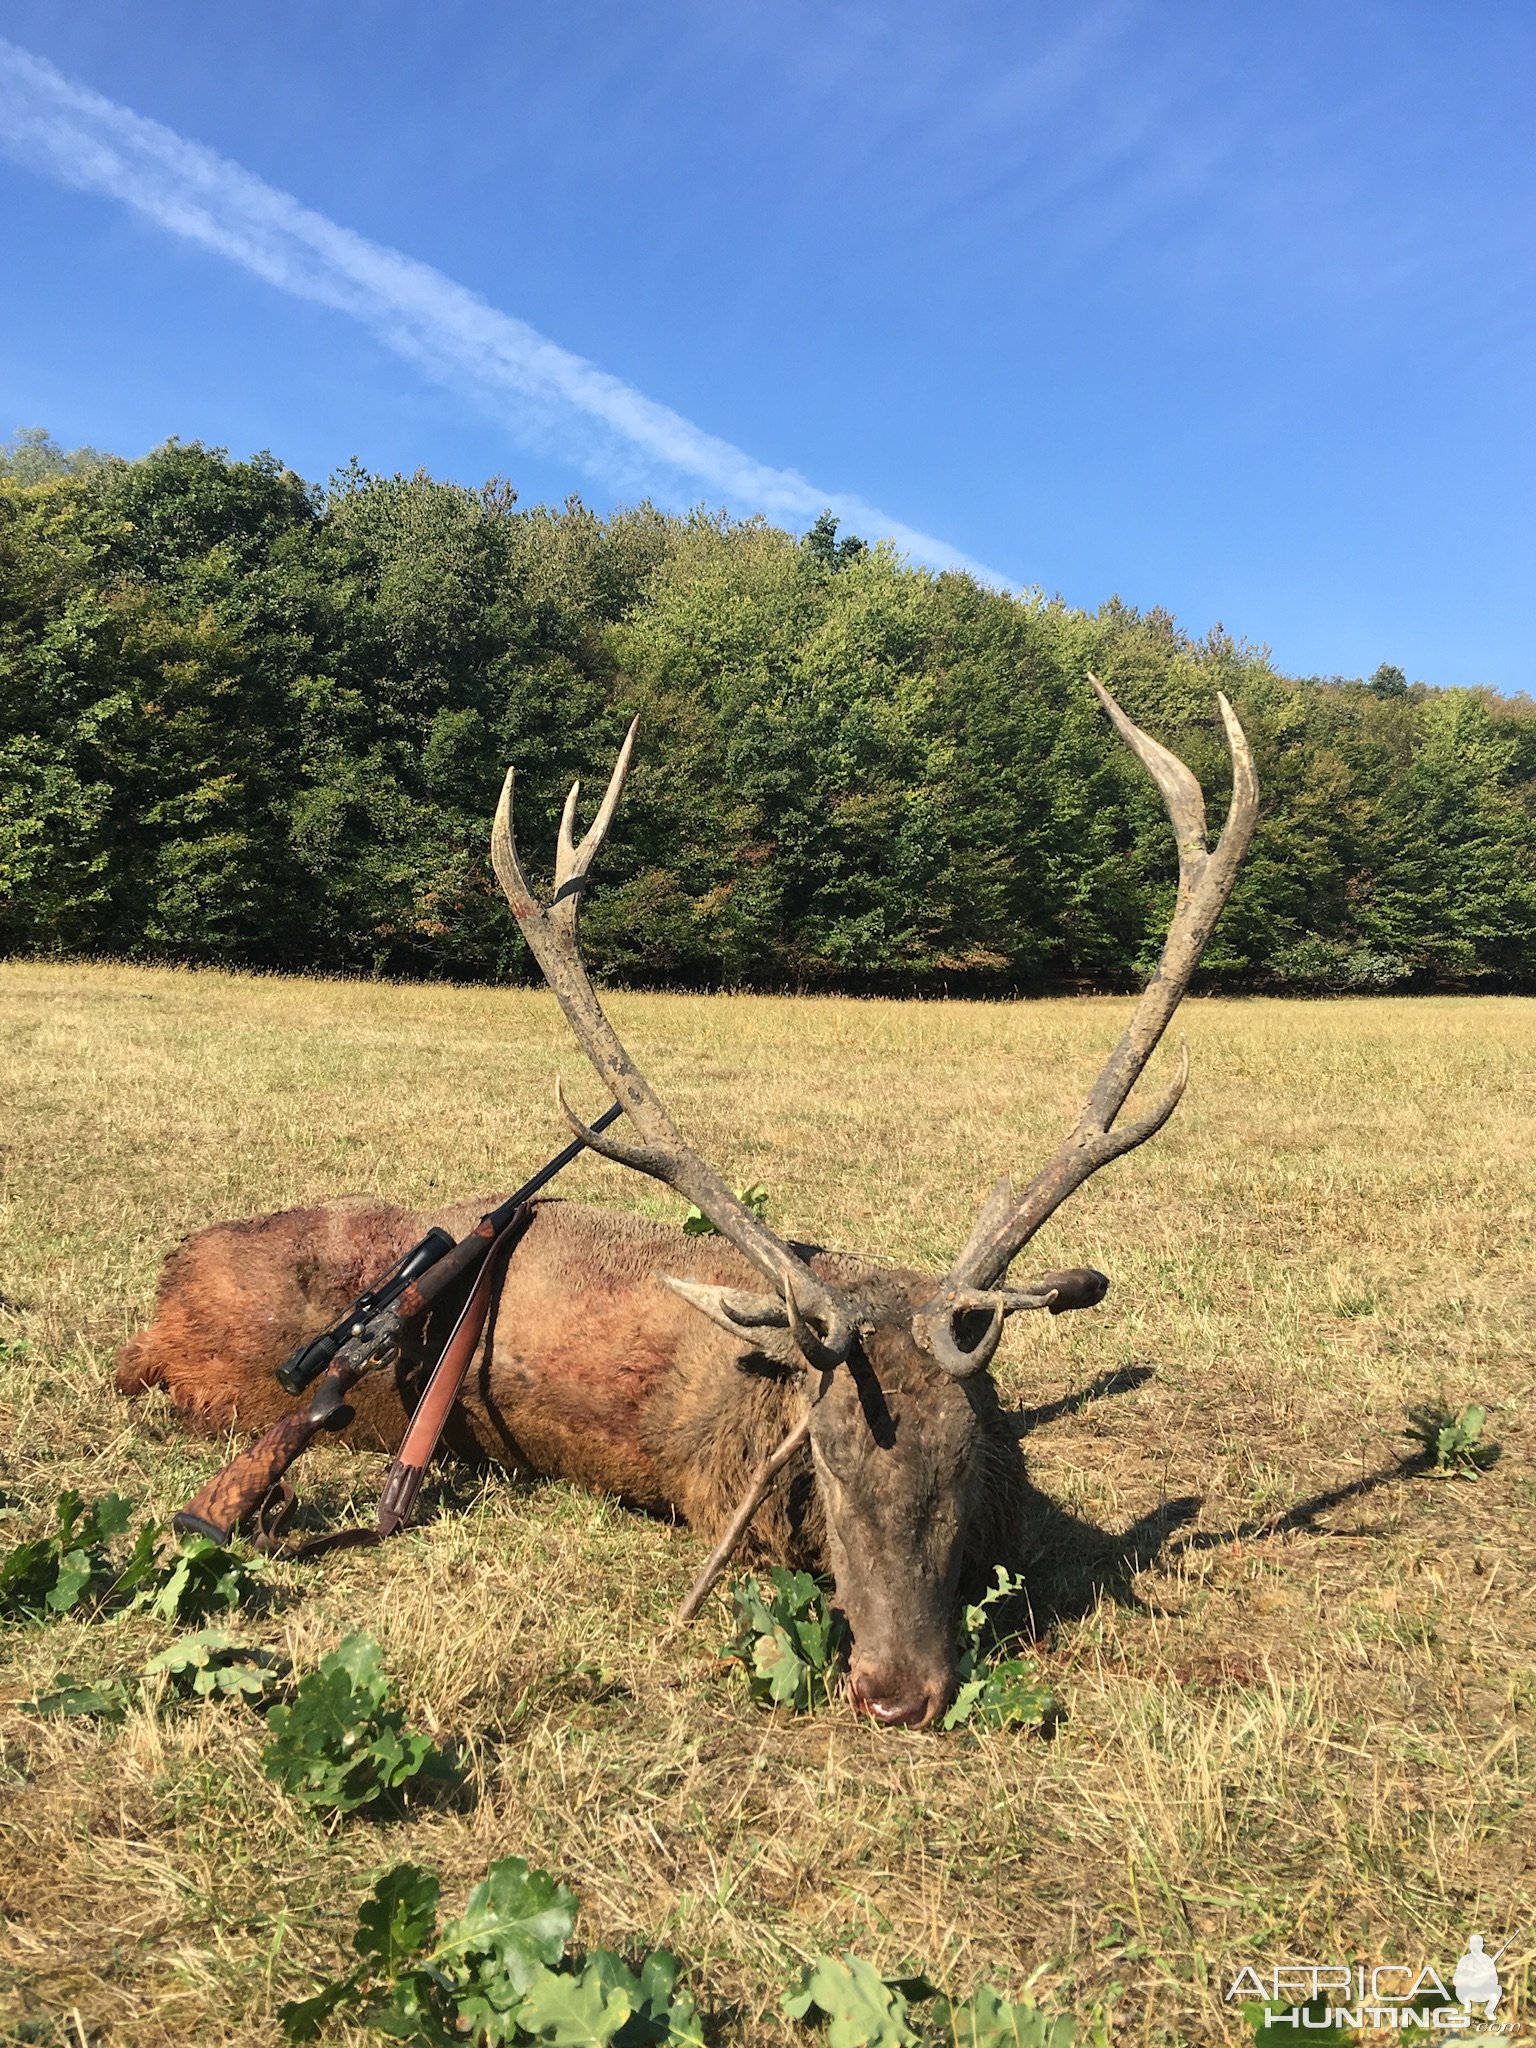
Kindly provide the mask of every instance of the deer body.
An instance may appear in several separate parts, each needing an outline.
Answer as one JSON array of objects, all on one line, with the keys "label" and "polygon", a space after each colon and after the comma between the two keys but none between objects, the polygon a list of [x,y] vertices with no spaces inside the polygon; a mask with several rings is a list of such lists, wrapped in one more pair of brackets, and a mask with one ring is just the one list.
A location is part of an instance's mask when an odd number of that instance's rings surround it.
[{"label": "deer body", "polygon": [[[751,1285],[751,1267],[728,1243],[621,1213],[550,1200],[538,1204],[501,1281],[479,1368],[463,1392],[449,1440],[455,1451],[529,1475],[562,1478],[658,1514],[674,1515],[707,1540],[718,1538],[751,1475],[806,1411],[805,1375],[767,1331],[764,1349],[745,1333],[732,1336],[701,1315],[661,1277],[734,1290]],[[207,1433],[264,1428],[297,1402],[277,1387],[275,1368],[307,1335],[335,1320],[369,1280],[436,1224],[461,1237],[491,1201],[420,1213],[360,1197],[205,1229],[185,1241],[165,1262],[154,1321],[117,1354],[117,1387],[129,1395],[159,1386],[188,1424]],[[899,1582],[939,1578],[935,1614],[946,1621],[957,1582],[1011,1561],[1021,1535],[1024,1461],[989,1374],[960,1381],[899,1358],[864,1360],[850,1387],[869,1445],[832,1483],[860,1487],[872,1551],[905,1567]],[[819,1573],[834,1567],[810,1446],[791,1463],[753,1525],[757,1556]],[[388,1452],[399,1447],[427,1360],[446,1331],[430,1327],[392,1373],[367,1376],[354,1390],[344,1442]],[[872,1348],[879,1318],[904,1319],[933,1293],[933,1278],[877,1268],[847,1255],[812,1254],[812,1269],[866,1304]],[[932,1556],[933,1493],[952,1505],[940,1556]],[[928,1694],[897,1672],[894,1694],[926,1711]],[[913,1457],[920,1458],[928,1483],[913,1485]]]},{"label": "deer body", "polygon": [[[540,1202],[500,1285],[483,1355],[455,1413],[454,1448],[515,1472],[562,1478],[653,1513],[676,1516],[711,1541],[724,1526],[748,1476],[803,1414],[805,1395],[794,1368],[702,1320],[660,1277],[675,1274],[704,1285],[745,1286],[751,1271],[731,1246],[646,1219],[559,1201]],[[124,1395],[161,1387],[182,1419],[203,1434],[262,1429],[300,1400],[279,1390],[274,1369],[308,1334],[334,1320],[369,1279],[435,1225],[461,1236],[490,1201],[415,1212],[365,1197],[207,1228],[186,1240],[165,1262],[154,1320],[116,1355],[116,1384]],[[828,1560],[807,1448],[753,1526],[758,1552],[774,1561],[822,1571]],[[362,1380],[349,1401],[357,1417],[338,1437],[358,1449],[397,1450],[433,1343],[431,1328],[394,1371]],[[975,1566],[1003,1561],[1016,1493],[1006,1482],[1023,1461],[989,1375],[982,1400],[964,1403],[988,1439],[986,1513],[976,1517]],[[830,1280],[878,1285],[910,1303],[932,1294],[933,1279],[884,1271],[845,1255],[815,1254],[812,1264]]]},{"label": "deer body", "polygon": [[[540,905],[513,840],[510,770],[492,830],[492,863],[511,908],[584,1053],[624,1114],[626,1135],[589,1128],[559,1099],[572,1128],[593,1151],[669,1185],[711,1220],[719,1241],[565,1204],[543,1204],[511,1263],[478,1386],[462,1405],[463,1444],[515,1467],[560,1475],[681,1517],[704,1535],[733,1530],[753,1506],[747,1479],[769,1456],[789,1458],[762,1510],[758,1544],[770,1557],[828,1567],[853,1640],[850,1674],[854,1700],[885,1722],[927,1726],[955,1687],[954,1617],[966,1570],[1007,1560],[1022,1536],[1023,1464],[987,1371],[1008,1314],[1093,1306],[1109,1283],[1088,1269],[1045,1275],[1021,1288],[1004,1285],[1012,1260],[1088,1176],[1156,1133],[1177,1105],[1188,1071],[1183,1058],[1171,1090],[1139,1119],[1117,1121],[1187,986],[1234,881],[1257,821],[1257,786],[1250,751],[1229,704],[1219,699],[1233,764],[1233,799],[1218,847],[1208,847],[1203,792],[1186,766],[1131,722],[1095,681],[1111,721],[1160,788],[1179,848],[1179,896],[1160,962],[1066,1140],[1028,1184],[1001,1178],[983,1204],[969,1239],[941,1280],[815,1251],[780,1239],[693,1150],[612,1028],[580,955],[577,926],[582,895],[622,794],[636,731],[632,725],[592,827],[576,845],[574,786],[559,824],[552,896]],[[467,1206],[439,1220],[355,1202],[222,1227],[190,1240],[169,1261],[154,1326],[120,1355],[119,1386],[165,1385],[179,1408],[212,1427],[270,1422],[286,1405],[267,1375],[302,1336],[331,1320],[433,1220],[461,1230],[479,1212]],[[399,1444],[410,1394],[410,1359],[402,1376],[358,1389],[356,1433],[388,1448]]]}]

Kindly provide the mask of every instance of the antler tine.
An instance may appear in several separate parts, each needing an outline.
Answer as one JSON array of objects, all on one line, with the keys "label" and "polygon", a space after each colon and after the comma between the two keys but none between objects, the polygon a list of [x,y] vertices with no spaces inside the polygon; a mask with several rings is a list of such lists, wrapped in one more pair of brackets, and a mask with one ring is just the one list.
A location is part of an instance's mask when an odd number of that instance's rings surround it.
[{"label": "antler tine", "polygon": [[779,1237],[764,1225],[690,1147],[609,1023],[581,956],[577,932],[580,899],[591,864],[602,847],[622,793],[639,720],[630,727],[594,822],[577,847],[573,834],[579,783],[568,794],[559,828],[554,895],[547,909],[539,906],[520,863],[513,825],[514,774],[508,769],[492,829],[491,852],[493,868],[522,931],[581,1048],[639,1136],[639,1142],[590,1129],[556,1091],[559,1108],[573,1129],[599,1154],[665,1183],[698,1207],[716,1227],[785,1296],[793,1331],[811,1363],[826,1367],[844,1358],[853,1340],[853,1326],[828,1290]]},{"label": "antler tine", "polygon": [[1208,848],[1203,792],[1188,767],[1131,721],[1094,676],[1088,677],[1116,728],[1148,770],[1162,794],[1178,845],[1180,879],[1174,914],[1157,969],[1094,1084],[1076,1127],[1044,1169],[1020,1192],[1006,1175],[990,1192],[969,1239],[934,1299],[936,1313],[952,1289],[994,1287],[1022,1248],[1068,1196],[1102,1165],[1136,1147],[1159,1130],[1176,1108],[1188,1077],[1188,1046],[1181,1047],[1179,1066],[1169,1091],[1146,1115],[1117,1129],[1112,1128],[1188,986],[1250,844],[1257,819],[1258,785],[1251,749],[1226,696],[1217,694],[1233,768],[1232,798],[1216,850]]},{"label": "antler tine", "polygon": [[573,895],[578,894],[593,860],[605,841],[626,782],[639,722],[638,715],[630,724],[597,814],[578,848],[573,847],[573,829],[577,803],[581,786],[579,779],[573,782],[564,806],[558,830],[555,875],[555,902],[562,901],[570,884],[576,884]]}]

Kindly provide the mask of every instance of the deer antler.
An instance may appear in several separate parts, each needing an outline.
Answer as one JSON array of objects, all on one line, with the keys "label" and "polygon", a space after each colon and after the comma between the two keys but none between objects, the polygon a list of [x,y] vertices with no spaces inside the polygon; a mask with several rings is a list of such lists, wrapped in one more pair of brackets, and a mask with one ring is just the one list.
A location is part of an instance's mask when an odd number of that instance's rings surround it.
[{"label": "deer antler", "polygon": [[625,783],[639,719],[629,728],[595,819],[578,847],[572,839],[580,783],[572,783],[559,825],[553,896],[547,910],[538,906],[519,861],[512,826],[514,770],[508,769],[493,826],[491,848],[493,867],[521,929],[584,1052],[639,1134],[640,1142],[590,1130],[556,1091],[560,1109],[573,1130],[597,1153],[664,1182],[693,1203],[783,1296],[790,1329],[810,1364],[827,1369],[844,1359],[855,1335],[850,1318],[804,1262],[737,1197],[719,1176],[691,1149],[608,1022],[580,953],[576,922],[588,872],[605,839]]},{"label": "deer antler", "polygon": [[[1074,1129],[1046,1166],[1019,1192],[1006,1174],[990,1191],[966,1245],[926,1309],[914,1318],[914,1329],[940,1365],[958,1375],[980,1370],[991,1357],[1012,1304],[1002,1293],[988,1297],[1019,1252],[1068,1196],[1100,1167],[1139,1145],[1163,1127],[1181,1097],[1188,1075],[1188,1050],[1182,1046],[1173,1085],[1149,1113],[1118,1129],[1112,1127],[1183,995],[1229,894],[1254,832],[1259,788],[1249,743],[1225,695],[1217,694],[1233,766],[1233,795],[1217,849],[1208,849],[1203,792],[1192,771],[1130,720],[1094,676],[1088,678],[1119,733],[1146,767],[1163,796],[1179,849],[1179,884],[1174,915],[1156,971],[1096,1081]],[[992,1310],[979,1341],[968,1351],[955,1341],[955,1317]]]}]

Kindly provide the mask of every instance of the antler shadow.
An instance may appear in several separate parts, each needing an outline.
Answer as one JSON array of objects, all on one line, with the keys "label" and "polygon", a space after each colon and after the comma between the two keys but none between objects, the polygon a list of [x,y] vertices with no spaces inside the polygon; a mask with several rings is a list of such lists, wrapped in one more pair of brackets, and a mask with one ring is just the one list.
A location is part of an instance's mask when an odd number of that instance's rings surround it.
[{"label": "antler shadow", "polygon": [[1044,1405],[1019,1410],[1010,1417],[1021,1439],[1031,1432],[1070,1415],[1075,1415],[1098,1400],[1136,1391],[1155,1375],[1155,1368],[1148,1365],[1126,1365],[1104,1373],[1084,1388]]},{"label": "antler shadow", "polygon": [[1028,1633],[1041,1638],[1059,1625],[1083,1618],[1105,1599],[1140,1614],[1154,1611],[1134,1591],[1135,1576],[1155,1562],[1286,1533],[1337,1534],[1318,1526],[1319,1518],[1350,1502],[1424,1474],[1434,1462],[1426,1454],[1415,1454],[1343,1485],[1321,1491],[1278,1512],[1251,1517],[1227,1529],[1190,1532],[1170,1550],[1172,1539],[1196,1520],[1203,1504],[1202,1496],[1186,1495],[1167,1500],[1117,1535],[1068,1512],[1029,1482],[1025,1540],[1019,1562],[1027,1578]]}]

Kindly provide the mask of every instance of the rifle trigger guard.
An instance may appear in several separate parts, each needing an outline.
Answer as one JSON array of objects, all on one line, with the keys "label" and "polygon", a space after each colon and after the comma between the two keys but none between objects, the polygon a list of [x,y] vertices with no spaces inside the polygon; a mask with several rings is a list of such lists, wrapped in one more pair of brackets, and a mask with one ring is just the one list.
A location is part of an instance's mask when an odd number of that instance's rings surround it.
[{"label": "rifle trigger guard", "polygon": [[297,1506],[297,1497],[291,1482],[284,1476],[274,1482],[257,1504],[250,1517],[250,1544],[258,1551],[268,1553],[277,1549],[293,1519]]}]

